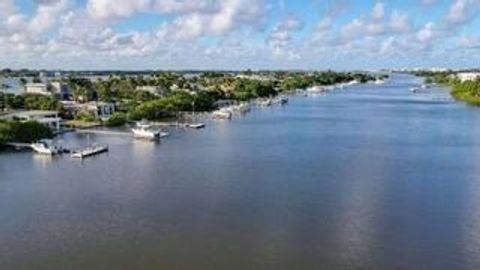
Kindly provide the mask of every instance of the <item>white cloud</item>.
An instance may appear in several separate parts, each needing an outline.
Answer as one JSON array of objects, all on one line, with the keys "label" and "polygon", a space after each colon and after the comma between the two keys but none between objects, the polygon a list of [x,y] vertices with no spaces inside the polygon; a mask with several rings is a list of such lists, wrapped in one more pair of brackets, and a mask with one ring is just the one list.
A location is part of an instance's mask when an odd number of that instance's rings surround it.
[{"label": "white cloud", "polygon": [[478,11],[478,7],[480,4],[480,2],[475,0],[454,0],[450,8],[446,17],[447,24],[456,25],[460,25],[465,23],[472,19],[472,18]]},{"label": "white cloud", "polygon": [[385,6],[383,2],[377,2],[374,7],[372,11],[371,18],[376,21],[382,20],[385,16]]},{"label": "white cloud", "polygon": [[151,6],[151,0],[124,0],[120,1],[114,0],[88,0],[87,5],[87,9],[89,14],[94,18],[105,20],[123,18],[129,17],[139,12],[143,12],[149,10]]},{"label": "white cloud", "polygon": [[407,14],[400,13],[399,11],[395,10],[392,14],[390,18],[389,26],[392,31],[394,32],[401,33],[405,33],[410,31],[412,27]]},{"label": "white cloud", "polygon": [[10,15],[14,15],[12,14],[16,13],[17,9],[15,5],[15,1],[13,0],[3,0],[1,1],[0,2],[0,16],[3,17],[7,17]]},{"label": "white cloud", "polygon": [[185,14],[178,17],[172,22],[163,24],[156,35],[161,39],[187,41],[196,39],[208,35],[224,35],[232,31],[238,30],[243,26],[249,26],[254,27],[260,23],[265,12],[264,8],[263,1],[249,0],[225,0],[220,3],[219,9],[214,12],[205,12],[207,13],[196,12]]},{"label": "white cloud", "polygon": [[468,36],[463,36],[459,37],[457,42],[459,46],[463,47],[461,48],[472,49],[476,49],[480,48],[480,40],[478,37]]},{"label": "white cloud", "polygon": [[42,0],[39,5],[36,13],[34,17],[30,21],[28,27],[31,32],[36,33],[42,33],[50,29],[57,21],[58,16],[68,8],[70,4],[70,0],[60,0],[56,1],[50,0]]},{"label": "white cloud", "polygon": [[[283,3],[273,0],[93,0],[80,1],[76,0],[31,0],[34,4],[33,12],[24,14],[16,0],[0,0],[0,66],[13,63],[17,66],[31,63],[56,66],[70,63],[73,67],[106,66],[117,64],[156,67],[172,66],[199,67],[207,63],[216,67],[270,65],[274,67],[287,67],[294,64],[303,67],[303,63],[323,60],[359,58],[373,59],[413,55],[428,56],[454,46],[469,49],[478,47],[480,40],[467,35],[469,30],[459,28],[467,23],[475,21],[480,7],[480,0],[452,0],[449,6],[440,5],[433,7],[437,0],[416,0],[419,5],[427,5],[445,14],[429,22],[424,19],[411,17],[416,11],[425,12],[417,5],[404,9],[400,7],[389,9],[393,2],[379,0],[366,13],[358,15],[344,24],[339,18],[353,1],[337,1],[323,10],[321,5],[312,4],[308,11],[320,15],[319,21],[313,23],[291,14],[287,5],[274,7]],[[116,26],[120,23],[138,18],[146,12],[158,19],[158,24],[147,29],[135,30],[136,25],[129,30],[118,30]],[[279,17],[285,19],[275,24],[271,19]],[[459,36],[459,30],[463,30],[464,36]]]},{"label": "white cloud", "polygon": [[437,36],[437,32],[435,23],[431,22],[425,24],[423,28],[418,31],[417,35],[417,39],[424,44],[429,44]]},{"label": "white cloud", "polygon": [[288,48],[292,39],[291,33],[301,31],[304,27],[304,23],[294,16],[290,16],[284,21],[279,23],[273,27],[269,34],[267,38],[267,43],[272,49],[273,54],[277,56],[287,56],[291,59],[300,57],[293,50],[292,48]]},{"label": "white cloud", "polygon": [[186,0],[154,0],[152,3],[153,10],[162,13],[173,13],[180,14],[197,12],[206,13],[213,13],[219,10],[221,1],[213,0],[198,0],[194,1]]},{"label": "white cloud", "polygon": [[430,6],[434,5],[438,3],[438,0],[417,0],[417,2],[418,2],[422,5]]}]

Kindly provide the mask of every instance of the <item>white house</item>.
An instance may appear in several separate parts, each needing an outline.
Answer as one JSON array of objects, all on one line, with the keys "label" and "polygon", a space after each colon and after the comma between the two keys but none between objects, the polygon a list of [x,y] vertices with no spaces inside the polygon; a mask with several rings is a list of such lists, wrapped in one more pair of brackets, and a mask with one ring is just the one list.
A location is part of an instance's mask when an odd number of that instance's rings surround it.
[{"label": "white house", "polygon": [[480,78],[480,72],[464,72],[456,74],[457,78],[461,80],[463,82],[468,81],[472,81]]},{"label": "white house", "polygon": [[62,101],[63,107],[73,116],[81,112],[87,112],[92,114],[97,117],[104,119],[110,117],[115,111],[115,103],[99,102],[78,103],[71,101]]},{"label": "white house", "polygon": [[136,89],[136,91],[143,91],[148,92],[154,95],[158,96],[162,96],[166,94],[166,89],[162,88],[164,87],[156,86],[137,86]]},{"label": "white house", "polygon": [[58,111],[50,111],[33,110],[29,111],[19,111],[6,114],[1,116],[0,118],[8,120],[13,120],[17,119],[24,122],[29,121],[35,121],[46,125],[53,130],[60,130],[62,120],[59,116]]},{"label": "white house", "polygon": [[25,92],[31,94],[49,95],[53,95],[52,94],[49,90],[49,85],[44,83],[27,83],[25,86]]}]

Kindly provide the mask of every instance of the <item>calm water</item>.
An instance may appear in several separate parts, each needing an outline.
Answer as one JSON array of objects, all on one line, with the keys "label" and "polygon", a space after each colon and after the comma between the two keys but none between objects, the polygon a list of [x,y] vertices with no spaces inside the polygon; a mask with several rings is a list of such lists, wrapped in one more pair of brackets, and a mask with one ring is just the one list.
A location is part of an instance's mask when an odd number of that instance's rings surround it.
[{"label": "calm water", "polygon": [[[66,156],[52,159],[25,153],[0,153],[0,269],[7,269],[380,269],[480,269],[480,110],[457,103],[449,104],[432,101],[432,96],[446,96],[446,90],[436,89],[433,94],[411,95],[408,90],[415,78],[397,76],[387,84],[382,86],[365,85],[322,96],[291,98],[289,106],[260,109],[230,122],[209,122],[206,130],[172,131],[172,136],[159,145],[132,140],[128,137],[91,136],[90,140],[110,143],[111,153],[79,162]],[[87,143],[84,135],[69,134],[62,138],[66,144],[75,145]]]}]

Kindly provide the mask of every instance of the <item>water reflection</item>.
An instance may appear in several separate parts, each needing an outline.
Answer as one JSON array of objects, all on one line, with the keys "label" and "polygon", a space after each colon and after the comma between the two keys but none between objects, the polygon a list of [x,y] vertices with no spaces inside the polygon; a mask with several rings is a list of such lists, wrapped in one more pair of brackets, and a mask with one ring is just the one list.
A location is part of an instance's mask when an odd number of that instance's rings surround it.
[{"label": "water reflection", "polygon": [[[254,110],[245,116],[228,122],[210,121],[204,130],[177,130],[161,144],[135,140],[126,136],[90,135],[90,142],[109,143],[111,152],[81,162],[72,160],[68,155],[51,159],[26,153],[0,154],[0,265],[5,269],[33,269],[40,266],[50,269],[135,269],[142,268],[167,269],[380,269],[479,269],[480,219],[480,184],[477,180],[480,148],[480,115],[476,109],[459,104],[440,104],[420,102],[408,90],[417,79],[401,75],[383,86],[359,86],[313,98],[305,97],[291,98],[288,106]],[[71,133],[62,137],[67,147],[87,145],[88,136]]]}]

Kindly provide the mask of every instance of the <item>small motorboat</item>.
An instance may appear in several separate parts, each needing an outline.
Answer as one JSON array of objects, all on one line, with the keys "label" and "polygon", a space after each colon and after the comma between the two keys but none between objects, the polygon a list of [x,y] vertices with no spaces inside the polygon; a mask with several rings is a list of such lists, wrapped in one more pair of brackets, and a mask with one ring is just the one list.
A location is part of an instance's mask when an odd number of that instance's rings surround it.
[{"label": "small motorboat", "polygon": [[231,119],[232,117],[232,112],[230,110],[226,109],[220,109],[216,111],[215,111],[212,113],[212,117],[218,119]]},{"label": "small motorboat", "polygon": [[59,154],[63,152],[63,148],[59,146],[53,144],[52,140],[48,140],[44,139],[30,145],[33,150],[37,153],[47,155],[54,155]]},{"label": "small motorboat", "polygon": [[187,126],[193,129],[198,129],[205,128],[206,125],[203,123],[192,123],[194,124],[190,124]]},{"label": "small motorboat", "polygon": [[[142,122],[138,122],[136,123],[136,127],[131,129],[132,132],[135,138],[153,140],[161,138],[162,133],[160,130],[154,129],[153,129],[151,125],[143,121]],[[163,133],[164,137],[168,136],[168,133]]]},{"label": "small motorboat", "polygon": [[259,106],[264,107],[268,107],[272,105],[272,101],[271,99],[267,99],[265,100],[259,101],[258,104]]}]

